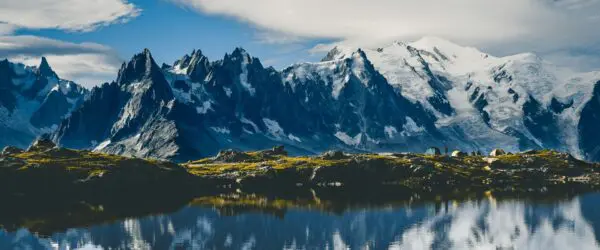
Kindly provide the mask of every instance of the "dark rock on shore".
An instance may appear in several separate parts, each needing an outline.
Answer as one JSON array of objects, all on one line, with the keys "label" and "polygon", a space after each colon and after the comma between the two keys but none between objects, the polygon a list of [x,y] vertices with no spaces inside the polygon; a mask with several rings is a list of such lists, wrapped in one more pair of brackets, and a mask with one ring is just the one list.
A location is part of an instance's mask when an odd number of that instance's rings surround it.
[{"label": "dark rock on shore", "polygon": [[55,148],[56,146],[56,144],[51,140],[47,138],[41,138],[32,143],[32,145],[26,150],[29,152],[33,152],[33,151],[37,152],[41,152],[50,150]]},{"label": "dark rock on shore", "polygon": [[340,160],[350,158],[343,153],[345,152],[339,151],[328,151],[319,156],[323,159],[328,160]]},{"label": "dark rock on shore", "polygon": [[216,156],[215,161],[231,163],[236,162],[243,162],[243,161],[251,159],[251,157],[247,154],[246,153],[229,149],[231,150],[226,150],[220,151],[218,155]]},{"label": "dark rock on shore", "polygon": [[5,156],[17,154],[24,152],[24,150],[20,148],[12,146],[8,146],[4,148],[0,154],[1,156]]}]

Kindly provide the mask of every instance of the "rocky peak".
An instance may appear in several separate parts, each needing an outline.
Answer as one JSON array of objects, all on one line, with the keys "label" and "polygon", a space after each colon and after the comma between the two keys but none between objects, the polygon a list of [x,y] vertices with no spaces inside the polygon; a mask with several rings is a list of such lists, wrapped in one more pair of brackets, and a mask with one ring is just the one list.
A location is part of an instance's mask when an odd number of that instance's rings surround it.
[{"label": "rocky peak", "polygon": [[379,74],[374,67],[363,50],[359,49],[352,53],[350,57],[346,58],[345,61],[350,68],[352,73],[357,77],[364,83],[370,82],[372,76],[378,76]]},{"label": "rocky peak", "polygon": [[48,62],[46,58],[47,57],[42,57],[36,73],[40,76],[45,77],[50,77],[58,79],[58,75],[53,71]]},{"label": "rocky peak", "polygon": [[[207,57],[203,55],[202,50],[194,50],[190,58],[188,63],[186,72],[192,81],[196,82],[200,82],[204,80],[209,71],[210,63]],[[184,67],[179,67],[182,68]]]},{"label": "rocky peak", "polygon": [[177,67],[182,69],[188,67],[191,59],[191,56],[187,54],[182,57],[182,58],[175,61],[173,65],[175,65],[172,67]]},{"label": "rocky peak", "polygon": [[0,89],[8,89],[12,88],[12,84],[11,80],[15,73],[14,72],[9,61],[7,59],[0,61]]},{"label": "rocky peak", "polygon": [[348,53],[347,48],[344,48],[337,46],[335,47],[329,51],[325,57],[321,59],[321,62],[331,61],[336,60],[343,59],[347,54]]},{"label": "rocky peak", "polygon": [[204,57],[201,50],[197,49],[199,50],[194,49],[191,54],[187,54],[182,57],[181,59],[177,60],[173,64],[175,68],[184,69],[185,69],[193,65],[193,62],[196,61],[201,58]]},{"label": "rocky peak", "polygon": [[149,49],[144,49],[144,52],[134,55],[128,63],[124,63],[121,68],[119,72],[117,82],[121,85],[128,84],[140,81],[147,79],[152,79],[161,75],[162,75],[159,67],[154,60]]},{"label": "rocky peak", "polygon": [[253,58],[248,54],[246,50],[240,47],[238,47],[234,49],[234,51],[230,54],[226,54],[224,58],[224,64],[244,62],[251,63]]},{"label": "rocky peak", "polygon": [[10,112],[14,111],[17,104],[17,99],[12,92],[15,88],[12,80],[15,74],[11,66],[11,64],[8,60],[0,61],[0,108],[2,107],[6,108]]}]

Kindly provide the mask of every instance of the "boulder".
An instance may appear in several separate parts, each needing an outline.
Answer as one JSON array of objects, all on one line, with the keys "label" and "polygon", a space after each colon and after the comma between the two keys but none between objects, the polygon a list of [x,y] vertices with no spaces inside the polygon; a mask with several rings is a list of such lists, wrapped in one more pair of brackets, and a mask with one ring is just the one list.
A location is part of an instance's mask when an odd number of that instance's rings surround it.
[{"label": "boulder", "polygon": [[441,152],[439,148],[435,147],[430,147],[430,148],[426,150],[425,154],[430,155],[441,155]]},{"label": "boulder", "polygon": [[260,154],[263,156],[287,156],[288,154],[283,145],[279,146],[276,146],[271,149],[267,150],[260,151]]},{"label": "boulder", "polygon": [[257,170],[268,172],[268,171],[272,171],[275,169],[272,166],[268,165],[260,165],[256,167],[259,169]]},{"label": "boulder", "polygon": [[456,150],[454,151],[453,151],[451,156],[454,157],[464,157],[468,156],[468,154],[464,152]]},{"label": "boulder", "polygon": [[489,156],[495,157],[503,155],[506,155],[506,152],[502,149],[495,149],[490,152]]},{"label": "boulder", "polygon": [[239,162],[243,162],[243,161],[251,159],[251,157],[247,154],[243,152],[230,149],[228,150],[224,150],[220,151],[218,155],[215,157],[215,161],[226,162],[226,163]]},{"label": "boulder", "polygon": [[522,152],[522,154],[527,155],[534,155],[539,154],[542,152],[539,150],[535,150],[536,149],[532,150],[529,150]]},{"label": "boulder", "polygon": [[349,158],[341,151],[333,150],[332,151],[328,151],[322,154],[321,157],[322,159],[329,160],[340,160]]},{"label": "boulder", "polygon": [[2,156],[12,155],[22,153],[24,152],[24,150],[20,148],[12,146],[8,146],[4,148],[1,153]]},{"label": "boulder", "polygon": [[50,150],[56,148],[56,144],[54,142],[47,138],[41,138],[37,140],[28,148],[27,152],[34,152],[32,151],[39,152],[45,152]]},{"label": "boulder", "polygon": [[287,151],[286,153],[284,146],[282,145],[277,146],[273,147],[272,151],[273,153],[283,155],[287,155]]},{"label": "boulder", "polygon": [[420,165],[413,165],[415,164],[409,166],[410,169],[414,175],[415,176],[425,176],[431,174],[435,172],[435,168],[431,165],[430,164]]}]

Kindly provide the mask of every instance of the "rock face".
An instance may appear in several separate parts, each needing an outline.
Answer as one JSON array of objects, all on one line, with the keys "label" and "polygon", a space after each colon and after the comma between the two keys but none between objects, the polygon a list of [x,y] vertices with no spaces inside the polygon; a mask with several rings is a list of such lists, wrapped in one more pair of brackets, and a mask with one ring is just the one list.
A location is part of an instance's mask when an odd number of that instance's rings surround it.
[{"label": "rock face", "polygon": [[456,150],[457,151],[453,151],[451,155],[453,157],[463,157],[468,156],[468,154],[464,152]]},{"label": "rock face", "polygon": [[72,110],[76,109],[84,99],[87,92],[84,88],[70,81],[61,79],[51,68],[46,58],[42,58],[40,65],[36,67],[31,67],[5,60],[0,61],[0,147],[9,146],[27,147],[35,138],[41,134],[54,131],[58,126],[63,118],[68,116]]},{"label": "rock face", "polygon": [[428,148],[425,152],[425,154],[430,155],[441,155],[441,152],[439,148],[435,147],[432,147]]},{"label": "rock face", "polygon": [[17,154],[25,152],[24,151],[24,150],[20,148],[12,146],[8,146],[4,148],[0,154],[0,155],[4,156]]},{"label": "rock face", "polygon": [[586,104],[581,112],[581,118],[578,127],[578,133],[580,138],[579,143],[581,150],[585,154],[585,158],[594,161],[600,161],[600,139],[600,129],[598,129],[598,124],[600,124],[600,80],[595,85],[592,97],[588,103]]},{"label": "rock face", "polygon": [[41,138],[37,140],[26,150],[29,152],[45,152],[53,149],[56,148],[56,144],[51,140],[48,138]]},{"label": "rock face", "polygon": [[493,157],[504,155],[507,153],[502,149],[493,149],[495,150],[491,151],[489,155]]},{"label": "rock face", "polygon": [[264,150],[259,152],[261,156],[265,157],[278,156],[287,156],[288,154],[288,152],[286,151],[284,146],[280,145],[281,146],[276,146],[269,150]]},{"label": "rock face", "polygon": [[339,160],[349,158],[341,151],[327,151],[321,155],[321,158],[327,160]]},{"label": "rock face", "polygon": [[238,162],[242,162],[250,159],[250,156],[243,152],[234,150],[223,150],[215,157],[215,161],[223,162],[227,163]]},{"label": "rock face", "polygon": [[[177,114],[186,111],[185,107],[175,102],[172,90],[161,71],[154,61],[149,51],[145,51],[134,56],[130,62],[122,65],[116,82],[108,83],[93,89],[88,99],[69,117],[63,121],[57,131],[53,136],[53,140],[64,147],[93,149],[109,153],[146,158],[148,157],[177,159],[179,152],[194,155],[193,151],[187,152],[186,141],[182,137],[181,127],[186,125],[175,116],[188,116],[188,114]],[[193,120],[196,116],[192,115],[188,117]]]}]

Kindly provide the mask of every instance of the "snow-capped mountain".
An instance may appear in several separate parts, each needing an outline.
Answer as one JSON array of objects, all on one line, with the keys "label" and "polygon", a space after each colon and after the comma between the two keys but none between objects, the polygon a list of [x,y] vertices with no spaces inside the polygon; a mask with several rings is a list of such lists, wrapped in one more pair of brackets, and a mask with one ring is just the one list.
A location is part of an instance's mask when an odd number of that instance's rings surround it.
[{"label": "snow-capped mountain", "polygon": [[[435,127],[434,118],[418,104],[413,104],[394,91],[382,75],[375,70],[362,51],[358,51],[350,58],[316,64],[301,64],[279,72],[272,68],[264,68],[259,59],[251,57],[245,50],[238,48],[220,60],[211,62],[198,50],[175,62],[173,66],[158,67],[148,50],[133,57],[129,63],[123,65],[116,82],[95,88],[86,102],[63,123],[52,138],[64,147],[87,148],[105,152],[144,157],[166,158],[181,161],[212,155],[225,148],[252,150],[284,144],[294,153],[315,153],[334,148],[353,150],[390,150],[400,146],[406,149],[423,150],[427,145],[443,138]],[[310,75],[302,72],[324,70]]]},{"label": "snow-capped mountain", "polygon": [[88,90],[70,81],[60,79],[47,62],[46,58],[42,58],[39,67],[31,67],[5,60],[0,61],[0,147],[11,145],[22,147],[27,147],[33,139],[41,134],[53,132],[58,126],[63,118],[82,103]]},{"label": "snow-capped mountain", "polygon": [[53,137],[60,145],[142,157],[157,157],[182,161],[216,154],[221,149],[257,150],[279,144],[287,145],[292,153],[315,153],[334,148],[359,151],[420,151],[430,146],[448,147],[471,151],[498,148],[515,151],[539,148],[550,148],[568,151],[583,159],[600,160],[598,134],[593,126],[598,122],[600,111],[600,73],[577,73],[551,65],[533,54],[523,54],[506,57],[496,57],[437,38],[428,37],[410,44],[397,42],[381,48],[367,49],[336,47],[321,62],[295,64],[281,71],[264,67],[258,58],[251,57],[245,50],[238,48],[220,60],[212,62],[197,49],[171,65],[157,66],[148,50],[134,56],[130,62],[123,65],[115,82],[94,88],[85,103],[63,122]]},{"label": "snow-capped mountain", "polygon": [[[592,152],[599,144],[587,140],[592,132],[586,131],[585,122],[594,118],[600,111],[590,107],[595,83],[600,79],[600,72],[578,73],[550,64],[534,54],[528,53],[504,57],[496,57],[482,52],[474,48],[462,47],[442,39],[431,37],[426,37],[418,41],[408,44],[397,42],[381,48],[365,50],[367,56],[395,89],[414,103],[421,103],[437,118],[436,127],[451,141],[461,141],[459,148],[466,150],[481,149],[486,150],[496,147],[517,151],[533,148],[552,148],[570,152],[581,158],[597,159],[599,150]],[[352,48],[336,48],[327,58],[347,58]],[[581,113],[587,107],[587,112]]]}]

